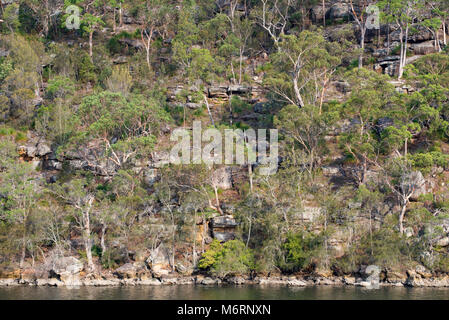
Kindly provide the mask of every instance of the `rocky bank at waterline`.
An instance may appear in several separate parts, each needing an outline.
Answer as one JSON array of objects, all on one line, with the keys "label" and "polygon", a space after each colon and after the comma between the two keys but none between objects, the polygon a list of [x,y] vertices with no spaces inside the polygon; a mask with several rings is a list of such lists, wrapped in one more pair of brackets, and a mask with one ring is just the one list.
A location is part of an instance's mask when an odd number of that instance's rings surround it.
[{"label": "rocky bank at waterline", "polygon": [[[126,286],[149,285],[153,286],[168,285],[275,285],[298,287],[306,287],[319,285],[336,286],[351,286],[372,287],[364,268],[360,268],[359,273],[354,275],[348,275],[336,276],[329,273],[316,272],[312,274],[290,275],[265,275],[214,277],[202,274],[172,273],[163,272],[157,268],[151,272],[144,264],[134,263],[127,263],[114,271],[86,273],[82,262],[74,257],[61,257],[31,269],[18,270],[8,273],[3,273],[0,279],[0,286],[51,286],[55,287],[64,286]],[[403,272],[383,270],[379,273],[379,286],[436,287],[449,287],[449,274],[435,275],[425,270],[421,265],[414,270]]]}]

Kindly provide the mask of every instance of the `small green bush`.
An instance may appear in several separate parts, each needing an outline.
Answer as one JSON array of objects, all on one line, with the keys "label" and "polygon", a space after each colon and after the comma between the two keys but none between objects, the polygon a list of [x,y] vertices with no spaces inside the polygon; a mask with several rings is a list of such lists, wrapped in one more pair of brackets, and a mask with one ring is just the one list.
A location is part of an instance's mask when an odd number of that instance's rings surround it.
[{"label": "small green bush", "polygon": [[232,240],[222,244],[218,240],[214,240],[210,245],[210,249],[205,252],[198,263],[198,268],[209,271],[212,274],[217,276],[224,277],[228,275],[245,274],[254,269],[255,267],[254,256],[252,250],[246,247],[242,241],[238,240]]}]

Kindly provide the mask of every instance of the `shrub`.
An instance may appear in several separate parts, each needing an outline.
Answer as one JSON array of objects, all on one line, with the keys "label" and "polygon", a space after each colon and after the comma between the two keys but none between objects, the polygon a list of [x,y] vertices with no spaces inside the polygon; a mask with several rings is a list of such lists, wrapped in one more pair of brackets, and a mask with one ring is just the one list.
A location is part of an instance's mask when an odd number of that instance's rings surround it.
[{"label": "shrub", "polygon": [[232,240],[222,244],[218,240],[214,240],[210,245],[210,249],[205,252],[197,265],[200,269],[207,270],[212,274],[217,276],[224,277],[228,275],[243,274],[247,273],[251,270],[253,270],[255,265],[253,253],[251,249],[247,248],[243,242],[239,240]]},{"label": "shrub", "polygon": [[289,234],[286,240],[282,246],[282,250],[284,251],[284,261],[279,262],[279,267],[285,271],[289,272],[293,272],[298,271],[302,269],[308,265],[312,258],[322,246],[323,240],[321,235],[316,235],[312,233],[308,232],[299,232],[297,233]]}]

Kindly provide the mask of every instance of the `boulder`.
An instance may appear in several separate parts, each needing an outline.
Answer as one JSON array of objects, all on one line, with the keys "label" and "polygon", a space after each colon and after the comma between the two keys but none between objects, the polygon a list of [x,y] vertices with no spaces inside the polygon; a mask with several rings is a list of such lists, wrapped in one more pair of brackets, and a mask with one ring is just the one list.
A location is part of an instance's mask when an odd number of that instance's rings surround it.
[{"label": "boulder", "polygon": [[228,98],[228,86],[226,85],[214,85],[208,88],[208,94],[210,98]]},{"label": "boulder", "polygon": [[161,168],[169,164],[170,164],[171,160],[170,157],[170,153],[166,151],[156,151],[151,154],[151,160],[152,158],[151,164],[150,166],[154,168]]},{"label": "boulder", "polygon": [[159,280],[154,278],[150,279],[145,279],[140,281],[139,284],[144,285],[159,286],[163,283]]},{"label": "boulder", "polygon": [[323,17],[325,16],[326,12],[327,11],[323,10],[323,6],[321,5],[315,5],[311,10],[311,18],[314,23],[319,23],[323,21]]},{"label": "boulder", "polygon": [[37,156],[43,157],[44,156],[51,153],[52,151],[48,144],[44,142],[40,142],[37,146],[36,148],[36,152]]},{"label": "boulder", "polygon": [[58,275],[64,273],[76,274],[80,273],[83,268],[83,263],[76,258],[71,256],[67,257],[64,257],[53,259],[52,263],[52,267],[51,271],[56,274]]},{"label": "boulder", "polygon": [[404,175],[401,179],[401,189],[406,192],[413,190],[413,192],[410,198],[410,199],[414,201],[418,200],[419,196],[427,193],[426,181],[420,171],[414,171]]},{"label": "boulder", "polygon": [[182,94],[184,87],[180,85],[179,85],[175,87],[171,87],[167,88],[167,100],[170,101],[176,101],[178,95]]},{"label": "boulder", "polygon": [[20,281],[23,283],[33,283],[35,280],[36,282],[37,277],[35,269],[31,268],[29,268],[23,270],[20,275]]},{"label": "boulder", "polygon": [[327,176],[332,176],[340,174],[340,167],[336,166],[325,166],[321,167],[323,174]]},{"label": "boulder", "polygon": [[127,263],[115,270],[114,274],[120,278],[121,279],[138,279],[145,275],[147,271],[146,266],[144,262],[135,262],[133,263]]},{"label": "boulder", "polygon": [[119,56],[113,60],[113,63],[116,64],[124,64],[128,62],[127,59],[127,57],[125,56]]},{"label": "boulder", "polygon": [[63,282],[57,279],[53,278],[49,279],[37,279],[36,281],[36,285],[39,286],[49,286],[54,287],[63,286],[64,284]]},{"label": "boulder", "polygon": [[19,285],[19,281],[18,283],[17,279],[13,279],[9,278],[11,279],[0,279],[0,287],[5,286],[15,286]]},{"label": "boulder", "polygon": [[[409,43],[417,43],[432,40],[434,36],[433,36],[432,32],[425,27],[419,24],[414,24],[410,27],[415,31],[413,33],[409,35],[408,40]],[[400,41],[400,31],[399,29],[394,31],[391,34],[391,41],[393,42]]]},{"label": "boulder", "polygon": [[425,55],[429,54],[436,53],[438,52],[438,48],[435,45],[435,41],[431,40],[431,41],[422,42],[422,43],[413,44],[411,47],[411,48],[417,56],[418,55]]},{"label": "boulder", "polygon": [[397,283],[404,284],[407,279],[407,278],[406,274],[400,272],[394,271],[387,271],[386,275],[386,279],[388,283]]},{"label": "boulder", "polygon": [[225,232],[215,231],[214,229],[213,234],[213,238],[218,240],[221,242],[225,242],[236,239],[235,238],[235,234],[231,232]]},{"label": "boulder", "polygon": [[144,179],[145,183],[151,186],[157,181],[159,177],[157,169],[149,169],[144,171]]},{"label": "boulder", "polygon": [[336,81],[332,84],[334,84],[337,91],[345,94],[351,91],[351,87],[349,83],[345,81],[339,80],[341,81]]},{"label": "boulder", "polygon": [[356,281],[355,277],[345,276],[343,278],[343,283],[347,285],[355,285]]},{"label": "boulder", "polygon": [[299,287],[303,287],[307,286],[307,283],[298,279],[292,279],[294,280],[289,280],[287,283],[288,286]]},{"label": "boulder", "polygon": [[208,278],[209,277],[205,278],[201,280],[200,280],[199,284],[204,285],[214,285],[222,283],[220,279]]},{"label": "boulder", "polygon": [[228,94],[232,94],[241,95],[251,93],[251,87],[250,87],[243,85],[230,85],[228,88]]},{"label": "boulder", "polygon": [[238,224],[232,215],[228,215],[224,216],[220,216],[216,217],[211,220],[211,224],[212,228],[234,228],[238,226]]},{"label": "boulder", "polygon": [[53,275],[53,278],[57,278],[60,281],[65,285],[70,286],[77,286],[81,285],[80,277],[80,273],[83,268],[83,263],[74,257],[65,257],[57,258],[53,259],[52,263],[52,267],[49,274]]},{"label": "boulder", "polygon": [[345,3],[339,2],[332,5],[327,14],[329,18],[333,20],[349,18],[351,14],[350,11],[349,6]]},{"label": "boulder", "polygon": [[232,215],[226,215],[224,216],[219,216],[212,219],[211,222],[212,234],[214,238],[222,242],[224,242],[235,239],[235,235],[234,233],[235,229],[238,225],[238,224]]},{"label": "boulder", "polygon": [[8,57],[9,55],[9,51],[5,50],[1,48],[0,49],[0,57]]},{"label": "boulder", "polygon": [[170,260],[171,256],[171,252],[164,244],[160,244],[157,248],[151,251],[149,256],[146,261],[148,267],[155,276],[159,277],[163,275],[169,274],[172,270]]},{"label": "boulder", "polygon": [[131,263],[127,263],[123,265],[115,270],[115,274],[121,279],[132,279],[136,278],[137,274],[137,268]]},{"label": "boulder", "polygon": [[[449,219],[445,218],[444,219],[440,219],[436,221],[426,224],[421,232],[422,237],[427,241],[434,245],[445,247],[449,246]],[[429,265],[429,259],[422,259],[428,263],[425,264]]]},{"label": "boulder", "polygon": [[141,41],[136,39],[133,39],[125,38],[123,39],[119,39],[119,43],[120,42],[134,48],[139,50],[144,48],[144,47]]},{"label": "boulder", "polygon": [[246,283],[246,281],[243,277],[239,276],[234,276],[227,279],[226,280],[227,283],[237,285],[241,285]]},{"label": "boulder", "polygon": [[197,103],[189,102],[184,104],[185,107],[191,109],[197,109],[201,108],[203,104],[201,103]]}]

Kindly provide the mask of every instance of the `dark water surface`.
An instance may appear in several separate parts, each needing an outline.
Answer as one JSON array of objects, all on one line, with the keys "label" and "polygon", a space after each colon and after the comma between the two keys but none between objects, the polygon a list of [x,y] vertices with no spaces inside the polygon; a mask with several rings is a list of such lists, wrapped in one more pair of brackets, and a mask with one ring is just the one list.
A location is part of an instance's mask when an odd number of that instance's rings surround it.
[{"label": "dark water surface", "polygon": [[156,300],[160,299],[167,300],[269,300],[320,300],[324,299],[337,300],[372,300],[377,299],[400,300],[427,300],[432,299],[449,300],[449,288],[420,288],[386,287],[374,290],[357,287],[336,287],[324,286],[300,288],[295,288],[283,286],[209,286],[180,285],[178,286],[148,286],[126,287],[82,287],[78,288],[34,287],[0,287],[0,300],[18,299],[51,300],[100,300],[104,299],[119,300]]}]

